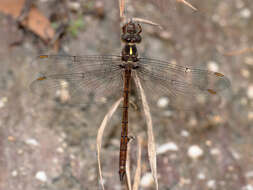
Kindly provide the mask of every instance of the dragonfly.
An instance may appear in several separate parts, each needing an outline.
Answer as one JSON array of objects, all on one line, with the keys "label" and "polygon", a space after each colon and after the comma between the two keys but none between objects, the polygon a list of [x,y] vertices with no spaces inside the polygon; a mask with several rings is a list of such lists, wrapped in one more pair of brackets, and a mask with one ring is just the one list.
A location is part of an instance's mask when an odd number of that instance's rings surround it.
[{"label": "dragonfly", "polygon": [[[204,97],[213,96],[218,96],[220,92],[230,86],[229,79],[221,73],[197,68],[182,66],[166,61],[142,57],[139,57],[138,53],[137,46],[142,40],[141,34],[142,30],[141,23],[131,20],[123,25],[122,30],[121,39],[124,44],[121,55],[87,55],[81,56],[59,55],[40,55],[35,59],[40,65],[45,65],[45,71],[40,74],[30,85],[31,90],[41,96],[46,94],[53,97],[63,90],[67,89],[68,95],[67,102],[77,104],[83,104],[90,103],[91,99],[95,102],[99,102],[107,98],[112,98],[123,97],[122,116],[120,145],[119,162],[119,173],[120,181],[123,181],[126,171],[127,145],[129,141],[128,132],[128,113],[131,82],[134,78],[138,77],[149,102],[157,102],[160,97],[168,97],[170,101],[170,105],[180,109],[191,109],[190,105],[195,104],[195,100],[200,95]],[[60,66],[55,70],[56,65]]]}]

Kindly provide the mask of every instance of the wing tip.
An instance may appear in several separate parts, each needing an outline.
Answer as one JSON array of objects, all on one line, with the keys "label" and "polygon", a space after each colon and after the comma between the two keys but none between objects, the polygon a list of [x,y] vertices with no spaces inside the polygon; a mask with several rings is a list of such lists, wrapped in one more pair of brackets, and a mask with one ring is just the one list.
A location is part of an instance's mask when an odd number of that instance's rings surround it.
[{"label": "wing tip", "polygon": [[224,75],[223,74],[218,72],[214,72],[215,75],[219,77],[224,77]]},{"label": "wing tip", "polygon": [[207,92],[212,95],[218,94],[217,93],[215,90],[211,89],[207,89]]},{"label": "wing tip", "polygon": [[40,77],[35,80],[40,81],[47,79],[46,78],[45,76],[44,76],[42,77]]},{"label": "wing tip", "polygon": [[50,56],[48,55],[39,55],[38,58],[43,59],[48,58]]}]

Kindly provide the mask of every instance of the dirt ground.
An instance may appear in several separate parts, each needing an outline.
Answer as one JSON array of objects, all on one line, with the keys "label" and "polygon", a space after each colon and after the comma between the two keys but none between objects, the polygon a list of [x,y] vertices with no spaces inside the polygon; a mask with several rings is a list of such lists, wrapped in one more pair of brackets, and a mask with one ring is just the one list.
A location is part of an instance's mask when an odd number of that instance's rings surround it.
[{"label": "dirt ground", "polygon": [[[253,190],[253,48],[253,4],[252,0],[188,0],[191,4],[199,9],[195,12],[185,5],[174,0],[153,0],[153,3],[141,0],[128,3],[128,16],[133,17],[139,17],[159,23],[163,26],[163,30],[143,23],[143,41],[138,47],[139,55],[143,57],[149,57],[176,62],[182,65],[188,65],[217,71],[223,73],[229,78],[231,86],[222,96],[222,103],[218,106],[208,102],[201,106],[196,105],[190,111],[174,110],[167,106],[158,109],[152,115],[158,154],[157,159],[159,190],[202,190],[206,189],[223,190]],[[65,108],[55,99],[36,96],[30,92],[29,85],[39,71],[38,65],[31,63],[34,57],[43,52],[52,52],[52,47],[43,42],[40,38],[25,28],[20,27],[14,20],[0,13],[0,156],[0,189],[13,190],[88,190],[99,189],[96,155],[96,137],[98,128],[111,105],[102,105],[83,107],[78,106]],[[121,50],[119,13],[117,0],[109,1],[98,1],[79,0],[66,2],[64,10],[68,9],[71,20],[70,24],[60,41],[60,52],[75,55],[120,54]],[[113,117],[104,134],[102,156],[102,165],[105,188],[112,190],[121,189],[118,174],[118,159],[120,139],[121,109],[119,108]],[[150,172],[147,151],[147,131],[145,119],[140,106],[137,110],[130,108],[129,123],[131,136],[142,135],[144,141],[142,156],[142,175],[140,189],[147,190],[155,189]],[[54,13],[59,16],[57,22],[61,22],[61,16],[65,13],[62,9],[64,2],[55,0],[49,1],[35,1],[36,7],[50,19]],[[131,158],[134,167],[136,152],[136,142],[133,142],[131,148]]]}]

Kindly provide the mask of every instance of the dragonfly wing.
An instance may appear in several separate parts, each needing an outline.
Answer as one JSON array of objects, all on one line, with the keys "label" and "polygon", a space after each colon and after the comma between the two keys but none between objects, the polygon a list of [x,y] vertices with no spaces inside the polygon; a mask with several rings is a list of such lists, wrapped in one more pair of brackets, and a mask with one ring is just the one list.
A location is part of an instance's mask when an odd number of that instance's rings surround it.
[{"label": "dragonfly wing", "polygon": [[122,78],[122,70],[120,66],[121,62],[121,56],[83,56],[41,55],[36,58],[35,61],[40,66],[40,75],[37,75],[35,80],[31,83],[30,87],[32,91],[40,96],[58,97],[70,104],[81,104],[94,103],[98,101],[104,101],[108,97],[119,97],[122,90],[123,83]]},{"label": "dragonfly wing", "polygon": [[177,109],[189,109],[193,106],[202,101],[207,99],[209,96],[213,96],[219,99],[219,93],[230,86],[230,82],[223,74],[206,70],[197,69],[189,67],[178,66],[178,65],[163,61],[145,58],[140,58],[139,65],[138,69],[136,69],[136,75],[140,80],[144,89],[145,93],[149,94],[148,100],[153,103],[157,103],[158,99],[162,97],[169,97],[169,104],[173,107]]}]

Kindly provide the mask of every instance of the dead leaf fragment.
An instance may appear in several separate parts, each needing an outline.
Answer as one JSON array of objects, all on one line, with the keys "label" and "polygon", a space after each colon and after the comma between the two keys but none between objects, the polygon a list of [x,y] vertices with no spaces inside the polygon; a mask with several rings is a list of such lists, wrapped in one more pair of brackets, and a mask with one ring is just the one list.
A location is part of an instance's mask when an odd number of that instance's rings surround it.
[{"label": "dead leaf fragment", "polygon": [[[54,37],[55,33],[54,29],[51,26],[51,24],[49,20],[35,7],[31,7],[31,8],[26,16],[27,17],[20,21],[21,25],[30,30],[42,38],[44,41],[49,42]],[[12,16],[14,19],[18,21],[18,20],[21,15],[23,8],[25,4],[25,0],[1,0],[0,3],[0,12],[4,13],[4,14]]]}]

